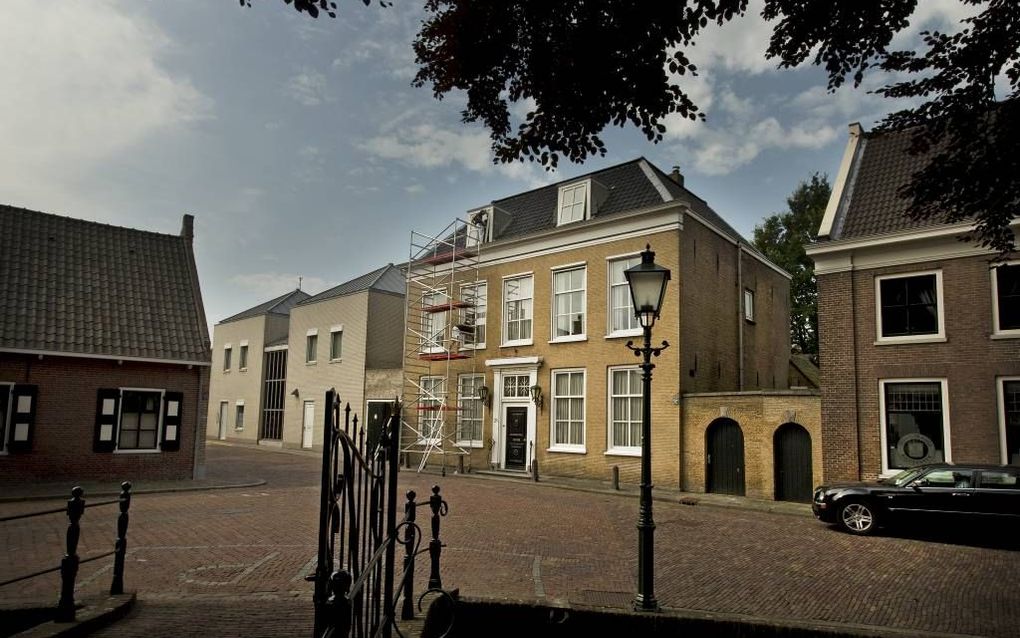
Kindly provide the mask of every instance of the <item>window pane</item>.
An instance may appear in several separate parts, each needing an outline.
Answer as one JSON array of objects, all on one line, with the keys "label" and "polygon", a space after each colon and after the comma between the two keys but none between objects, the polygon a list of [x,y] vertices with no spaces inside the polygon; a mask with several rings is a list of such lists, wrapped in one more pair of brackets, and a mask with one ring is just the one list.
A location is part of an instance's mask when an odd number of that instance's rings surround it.
[{"label": "window pane", "polygon": [[1005,330],[1020,329],[1020,264],[1001,266],[996,269],[997,285],[999,330]]},{"label": "window pane", "polygon": [[973,487],[973,474],[971,470],[950,469],[933,471],[923,477],[928,485],[934,487],[967,488]]},{"label": "window pane", "polygon": [[880,280],[882,336],[897,336],[937,334],[939,330],[938,321],[937,279],[935,274]]},{"label": "window pane", "polygon": [[1020,465],[1020,381],[1003,381],[1003,404],[1004,412],[1003,416],[1006,434],[1006,462],[1013,465]]},{"label": "window pane", "polygon": [[120,436],[118,447],[122,449],[136,449],[138,446],[138,435],[137,431],[131,430],[122,430]]},{"label": "window pane", "polygon": [[312,362],[316,361],[317,339],[317,335],[308,335],[306,341],[306,362]]},{"label": "window pane", "polygon": [[1000,489],[1016,489],[1017,485],[1017,475],[1003,471],[983,470],[981,474],[981,485],[983,488]]},{"label": "window pane", "polygon": [[945,461],[941,391],[941,383],[885,383],[886,436],[888,465],[892,469],[904,469],[925,463]]},{"label": "window pane", "polygon": [[138,435],[138,449],[151,449],[156,447],[156,432],[154,431],[141,431]]}]

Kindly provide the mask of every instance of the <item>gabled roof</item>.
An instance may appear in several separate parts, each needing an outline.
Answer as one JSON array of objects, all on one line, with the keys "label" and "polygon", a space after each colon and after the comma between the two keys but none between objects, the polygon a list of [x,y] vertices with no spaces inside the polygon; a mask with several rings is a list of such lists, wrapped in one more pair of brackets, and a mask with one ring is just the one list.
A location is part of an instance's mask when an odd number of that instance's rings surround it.
[{"label": "gabled roof", "polygon": [[297,305],[301,306],[360,292],[370,290],[403,295],[406,289],[405,276],[400,268],[391,263],[378,269],[353,279],[301,301]]},{"label": "gabled roof", "polygon": [[298,288],[281,296],[253,307],[224,319],[219,322],[221,324],[259,316],[267,314],[289,315],[291,308],[311,296]]},{"label": "gabled roof", "polygon": [[170,235],[69,218],[0,204],[0,350],[63,353],[72,355],[147,359],[203,363],[210,361],[209,338],[192,248],[193,217],[185,214],[181,235]]},{"label": "gabled roof", "polygon": [[494,201],[492,205],[509,213],[509,224],[492,240],[496,241],[521,237],[557,227],[557,205],[560,186],[590,179],[600,184],[606,189],[607,197],[593,213],[592,218],[598,219],[674,201],[688,204],[693,211],[735,241],[747,241],[700,198],[675,181],[644,158],[640,157],[621,164]]}]

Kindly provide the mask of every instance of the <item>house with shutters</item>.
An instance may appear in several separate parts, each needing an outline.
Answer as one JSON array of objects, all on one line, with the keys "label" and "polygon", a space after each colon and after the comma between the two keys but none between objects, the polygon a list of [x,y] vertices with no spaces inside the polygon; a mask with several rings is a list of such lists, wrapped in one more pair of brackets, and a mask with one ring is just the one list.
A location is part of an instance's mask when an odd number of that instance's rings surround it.
[{"label": "house with shutters", "polygon": [[208,333],[193,251],[193,217],[185,214],[179,235],[126,228],[0,205],[0,408],[0,482],[53,479],[69,480],[174,479],[201,477],[204,473],[205,416],[210,355]]},{"label": "house with shutters", "polygon": [[972,229],[972,223],[916,222],[907,215],[910,200],[898,193],[929,160],[929,156],[908,153],[913,131],[866,132],[859,124],[850,124],[848,142],[816,242],[807,251],[815,262],[818,292],[824,474],[826,481],[875,479],[927,462],[999,463],[1020,464],[1020,254],[1002,260],[978,245],[958,240]]}]

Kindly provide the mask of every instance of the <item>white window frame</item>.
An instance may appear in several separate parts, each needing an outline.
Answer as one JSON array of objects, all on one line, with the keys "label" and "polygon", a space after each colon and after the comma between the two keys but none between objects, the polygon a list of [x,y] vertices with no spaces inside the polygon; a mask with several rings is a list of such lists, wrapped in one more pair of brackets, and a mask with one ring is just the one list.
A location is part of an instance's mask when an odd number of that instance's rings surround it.
[{"label": "white window frame", "polygon": [[4,417],[5,427],[2,440],[0,440],[0,456],[7,455],[9,451],[9,442],[12,428],[13,404],[13,393],[14,383],[6,382],[0,382],[0,393],[7,393],[7,409],[5,415],[0,415]]},{"label": "white window frame", "polygon": [[[418,422],[419,430],[417,444],[439,443],[442,439],[442,427],[445,419],[443,413],[445,407],[446,383],[446,377],[437,375],[424,375],[419,378],[419,391],[418,406],[422,406],[424,401],[435,401],[439,407],[439,410],[418,410]],[[442,396],[438,399],[424,399],[425,380],[441,382]],[[433,421],[438,425],[429,427],[436,436],[432,438],[423,437],[425,430],[423,419],[427,416],[435,416],[429,421]]]},{"label": "white window frame", "polygon": [[223,346],[223,361],[222,372],[226,373],[231,371],[232,365],[232,343],[228,343]]},{"label": "white window frame", "polygon": [[[875,276],[875,304],[876,345],[902,343],[924,343],[945,342],[945,317],[946,311],[943,290],[943,280],[942,269],[906,272]],[[886,280],[916,277],[929,275],[936,275],[936,304],[938,316],[938,332],[934,334],[892,336],[888,337],[883,336],[881,282]]]},{"label": "white window frame", "polygon": [[[607,430],[607,448],[606,455],[640,457],[642,449],[640,443],[636,446],[619,446],[615,444],[614,435],[614,426],[613,399],[617,396],[625,396],[630,397],[634,395],[614,395],[612,380],[614,372],[625,371],[635,371],[641,373],[640,367],[636,365],[621,365],[619,366],[609,366],[607,373],[607,384],[606,388],[607,402],[606,418]],[[640,422],[642,415],[638,414],[638,421]]]},{"label": "white window frame", "polygon": [[752,323],[755,321],[755,296],[754,291],[746,287],[743,292],[743,312],[745,320]]},{"label": "white window frame", "polygon": [[951,444],[951,436],[948,387],[948,378],[933,377],[931,378],[894,378],[878,379],[880,423],[881,465],[881,477],[889,477],[899,473],[903,469],[890,469],[888,455],[886,406],[885,401],[885,385],[890,384],[927,383],[939,383],[942,407],[943,425],[944,463],[952,463]]},{"label": "white window frame", "polygon": [[[317,362],[318,338],[318,330],[313,328],[306,331],[306,341],[305,348],[306,352],[305,365],[315,365]],[[310,337],[314,337],[315,345],[314,349],[309,347],[311,345],[310,341]]]},{"label": "white window frame", "polygon": [[247,416],[247,412],[245,408],[245,400],[236,400],[234,407],[234,427],[235,431],[243,430],[245,425],[244,421],[245,419],[242,419],[241,425],[242,426],[238,427],[237,420],[237,409],[238,407],[242,408],[242,415],[246,418]]},{"label": "white window frame", "polygon": [[479,439],[463,439],[459,436],[462,431],[463,406],[464,398],[461,393],[461,383],[463,379],[475,379],[480,381],[480,385],[484,385],[485,381],[485,375],[480,373],[466,373],[457,376],[457,399],[458,403],[457,420],[456,444],[464,447],[479,448],[483,447],[484,428],[485,416],[486,412],[484,402],[476,396],[472,397],[467,397],[471,400],[477,400],[481,404],[481,408],[479,428]]},{"label": "white window frame", "polygon": [[[421,312],[422,319],[421,332],[419,336],[419,343],[422,353],[440,353],[447,352],[447,346],[449,323],[449,310],[435,312]],[[450,304],[450,297],[445,287],[423,291],[421,295],[421,308],[446,305]]]},{"label": "white window frame", "polygon": [[[534,314],[535,286],[534,272],[526,272],[503,276],[502,283],[501,342],[501,347],[507,347],[533,345],[535,328]],[[511,340],[507,338],[509,322],[508,311],[510,301],[508,299],[508,284],[512,281],[530,279],[532,288],[530,297],[522,297],[516,301],[522,302],[530,301],[528,316],[517,321],[530,321],[529,337]]]},{"label": "white window frame", "polygon": [[[550,343],[574,342],[587,340],[587,320],[588,316],[587,289],[588,278],[586,261],[572,264],[557,266],[551,269],[550,278],[551,301],[550,308]],[[576,335],[556,336],[557,322],[557,306],[556,299],[558,294],[569,294],[581,291],[582,307],[582,332]],[[581,288],[558,292],[555,287],[556,275],[569,272],[579,270],[583,272],[583,284]]]},{"label": "white window frame", "polygon": [[1008,465],[1009,463],[1007,444],[1005,414],[1005,382],[1020,382],[1020,376],[1002,376],[996,378],[997,410],[1000,438],[1000,456],[1002,465]]},{"label": "white window frame", "polygon": [[[590,180],[583,180],[560,186],[558,190],[557,207],[557,226],[580,222],[590,218],[592,192]],[[580,204],[581,213],[579,219],[571,215],[569,219],[564,219],[564,209],[569,208],[573,211],[579,204],[576,198],[579,191],[584,199]],[[568,204],[564,198],[570,192],[571,200]]]},{"label": "white window frame", "polygon": [[[550,370],[549,383],[549,393],[550,397],[549,408],[550,446],[546,451],[553,452],[560,452],[582,454],[586,454],[587,432],[587,376],[585,368],[565,368]],[[582,399],[581,429],[582,440],[581,444],[557,443],[555,438],[556,418],[556,401],[560,398],[579,398],[573,394],[562,397],[556,396],[556,376],[560,374],[573,374],[579,372],[582,376],[582,394],[578,397]]]},{"label": "white window frame", "polygon": [[[161,445],[163,432],[164,408],[166,390],[157,388],[120,387],[118,396],[116,410],[115,434],[116,442],[113,454],[147,454],[162,453]],[[123,405],[123,395],[125,391],[136,392],[159,393],[160,397],[157,412],[155,449],[137,449],[133,448],[121,449],[120,444],[120,439],[122,427]]]},{"label": "white window frame", "polygon": [[[337,362],[341,362],[343,358],[343,337],[344,329],[343,325],[333,325],[330,329],[329,361],[332,363]],[[340,334],[340,341],[339,356],[334,356],[334,339],[336,334]]]},{"label": "white window frame", "polygon": [[[606,338],[611,338],[639,336],[643,333],[638,320],[634,315],[629,286],[626,280],[622,283],[614,284],[612,280],[612,266],[613,262],[636,259],[640,260],[640,252],[634,252],[625,254],[610,256],[606,257],[606,273],[607,295],[606,299],[607,331]],[[630,312],[628,316],[634,321],[635,327],[616,330],[613,326],[614,307],[612,294],[614,286],[625,286],[627,290],[626,298]]]},{"label": "white window frame", "polygon": [[[460,299],[466,301],[467,297],[465,294],[465,289],[473,289],[476,291],[472,297],[477,300],[481,300],[481,304],[476,301],[473,308],[466,308],[462,309],[462,319],[466,324],[468,311],[474,312],[475,326],[476,331],[472,337],[474,339],[478,338],[477,329],[479,324],[483,329],[482,340],[480,341],[469,343],[462,339],[460,345],[460,349],[465,350],[480,350],[486,348],[486,342],[488,334],[487,325],[487,307],[488,281],[480,280],[472,283],[462,284],[460,287]],[[483,315],[481,323],[478,323],[478,308],[482,309]],[[479,295],[477,291],[480,288],[484,290],[483,294]]]},{"label": "white window frame", "polygon": [[[1012,329],[1001,329],[999,322],[999,302],[997,268],[991,268],[990,271],[992,302],[993,332],[992,338],[1016,338],[1020,337],[1020,328]],[[1020,267],[1020,260],[1008,260],[1001,265],[1006,265]]]},{"label": "white window frame", "polygon": [[249,351],[249,344],[247,340],[243,340],[239,343],[238,362],[238,371],[246,371],[248,367],[247,362]]}]

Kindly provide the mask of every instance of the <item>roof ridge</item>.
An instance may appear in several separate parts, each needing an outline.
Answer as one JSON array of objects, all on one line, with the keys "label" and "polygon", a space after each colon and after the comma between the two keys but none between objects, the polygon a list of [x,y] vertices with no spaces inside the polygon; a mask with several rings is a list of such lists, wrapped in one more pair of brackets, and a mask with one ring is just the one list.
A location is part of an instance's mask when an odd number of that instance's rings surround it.
[{"label": "roof ridge", "polygon": [[[498,202],[514,198],[548,188],[568,183],[572,181],[583,179],[601,173],[616,169],[626,165],[638,163],[640,160],[645,159],[642,155],[638,157],[572,177],[560,180],[547,184],[523,191],[517,192],[498,199],[491,200],[490,204],[495,204]],[[473,208],[468,210],[475,210]]]},{"label": "roof ridge", "polygon": [[166,233],[139,228],[119,225],[60,214],[51,213],[9,204],[0,204],[0,209],[8,209],[16,212],[29,213],[42,216],[56,218],[66,222],[67,221],[77,222],[90,225],[142,233],[164,237],[183,239],[179,233]]}]

